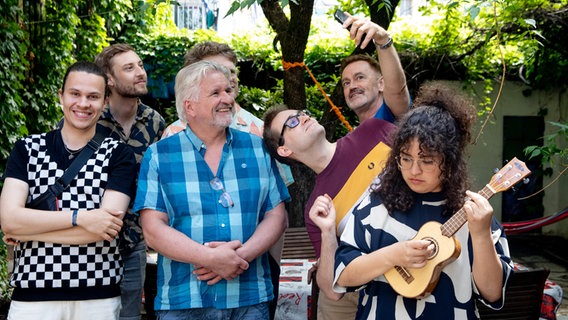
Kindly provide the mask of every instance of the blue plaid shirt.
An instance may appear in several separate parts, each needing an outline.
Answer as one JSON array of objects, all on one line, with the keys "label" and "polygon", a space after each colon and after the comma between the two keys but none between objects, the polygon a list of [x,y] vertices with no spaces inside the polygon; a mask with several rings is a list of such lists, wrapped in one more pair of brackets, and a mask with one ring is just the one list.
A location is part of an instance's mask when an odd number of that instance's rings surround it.
[{"label": "blue plaid shirt", "polygon": [[[258,137],[232,129],[227,129],[227,139],[217,173],[212,173],[204,159],[205,145],[188,127],[182,132],[151,145],[146,152],[142,161],[139,177],[137,194],[133,210],[151,209],[167,213],[170,226],[183,233],[198,243],[238,240],[244,243],[251,237],[266,213],[282,202],[290,199],[288,191],[279,174],[276,165],[264,148],[262,140]],[[158,254],[156,310],[169,310],[212,307],[222,309],[248,306],[272,300],[273,296],[268,257],[267,252],[250,263],[249,269],[232,281],[223,280],[212,286],[205,286],[193,275],[194,265],[178,262]],[[225,208],[218,201],[223,190],[213,190],[209,181],[218,176],[234,202],[234,207]]]}]

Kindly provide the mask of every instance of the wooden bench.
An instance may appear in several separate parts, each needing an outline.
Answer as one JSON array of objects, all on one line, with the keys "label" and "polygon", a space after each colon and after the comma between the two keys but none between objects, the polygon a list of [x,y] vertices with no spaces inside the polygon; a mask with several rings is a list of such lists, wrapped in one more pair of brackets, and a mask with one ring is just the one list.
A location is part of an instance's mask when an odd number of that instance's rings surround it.
[{"label": "wooden bench", "polygon": [[305,227],[296,227],[292,228],[289,228],[285,231],[284,236],[284,242],[282,252],[282,259],[308,259],[316,257],[314,249],[307,232]]}]

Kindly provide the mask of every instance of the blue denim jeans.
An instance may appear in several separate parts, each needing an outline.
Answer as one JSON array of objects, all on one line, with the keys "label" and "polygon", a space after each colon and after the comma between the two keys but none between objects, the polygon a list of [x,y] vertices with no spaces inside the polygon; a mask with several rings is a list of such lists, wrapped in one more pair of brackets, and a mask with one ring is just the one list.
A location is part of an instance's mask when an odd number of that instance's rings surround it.
[{"label": "blue denim jeans", "polygon": [[269,303],[267,302],[245,307],[229,309],[204,308],[175,310],[162,310],[156,311],[157,317],[158,320],[265,320],[269,319]]},{"label": "blue denim jeans", "polygon": [[124,266],[123,279],[121,283],[121,302],[122,306],[120,312],[120,320],[140,320],[141,316],[142,296],[145,278],[146,258],[146,246],[144,241],[140,241],[132,250],[126,250],[121,252]]}]

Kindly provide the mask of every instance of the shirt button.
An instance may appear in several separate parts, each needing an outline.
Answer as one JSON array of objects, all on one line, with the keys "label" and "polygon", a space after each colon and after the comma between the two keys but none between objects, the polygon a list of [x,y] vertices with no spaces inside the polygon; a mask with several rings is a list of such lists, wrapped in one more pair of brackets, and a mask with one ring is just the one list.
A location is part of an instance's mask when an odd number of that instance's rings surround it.
[{"label": "shirt button", "polygon": [[225,226],[224,222],[223,224],[222,222],[221,227],[224,228]]}]

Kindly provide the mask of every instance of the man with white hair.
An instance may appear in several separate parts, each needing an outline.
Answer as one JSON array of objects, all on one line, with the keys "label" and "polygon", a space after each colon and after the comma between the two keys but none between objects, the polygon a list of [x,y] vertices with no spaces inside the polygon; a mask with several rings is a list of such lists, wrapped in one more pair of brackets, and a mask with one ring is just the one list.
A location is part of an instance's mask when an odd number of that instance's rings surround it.
[{"label": "man with white hair", "polygon": [[202,319],[214,314],[226,319],[269,319],[269,302],[274,298],[270,274],[268,251],[279,239],[287,226],[287,215],[284,204],[290,197],[274,161],[265,150],[259,137],[230,128],[234,110],[234,102],[229,74],[226,68],[214,62],[202,61],[184,67],[176,77],[176,108],[181,119],[187,123],[187,127],[181,132],[158,142],[149,147],[142,161],[134,210],[140,213],[144,236],[148,245],[158,252],[156,312],[160,319],[177,319],[181,318]]}]

